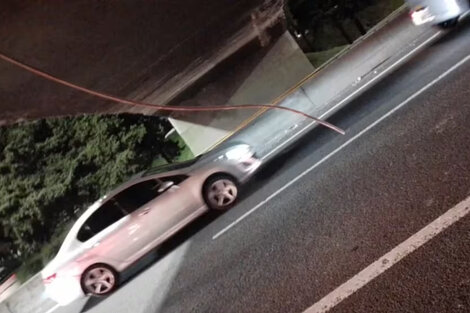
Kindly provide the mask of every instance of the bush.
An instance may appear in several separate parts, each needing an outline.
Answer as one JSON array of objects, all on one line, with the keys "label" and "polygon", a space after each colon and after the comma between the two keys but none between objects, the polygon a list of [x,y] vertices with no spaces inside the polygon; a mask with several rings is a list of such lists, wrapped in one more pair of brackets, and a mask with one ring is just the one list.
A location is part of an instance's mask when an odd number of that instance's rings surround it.
[{"label": "bush", "polygon": [[[73,221],[84,208],[98,197],[136,173],[149,167],[154,158],[164,153],[165,160],[175,158],[179,153],[178,144],[172,141],[165,141],[164,136],[172,126],[163,118],[132,115],[119,115],[117,116],[90,116],[74,118],[51,119],[19,124],[8,127],[0,127],[0,196],[0,226],[3,231],[0,235],[0,242],[10,246],[9,255],[18,255],[21,260],[28,260],[25,271],[36,270],[44,264],[41,263],[55,253],[64,225]],[[36,256],[42,246],[51,240],[53,243]],[[6,255],[0,255],[0,260],[5,259]]]}]

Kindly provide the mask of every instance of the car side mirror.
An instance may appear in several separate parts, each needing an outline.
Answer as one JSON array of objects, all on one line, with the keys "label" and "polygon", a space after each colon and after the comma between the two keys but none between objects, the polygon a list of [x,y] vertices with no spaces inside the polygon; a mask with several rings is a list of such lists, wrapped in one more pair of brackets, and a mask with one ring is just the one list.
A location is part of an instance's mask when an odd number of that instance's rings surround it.
[{"label": "car side mirror", "polygon": [[174,182],[172,181],[167,181],[163,182],[160,186],[158,190],[159,193],[162,193],[166,191],[172,187],[173,185],[174,187]]}]

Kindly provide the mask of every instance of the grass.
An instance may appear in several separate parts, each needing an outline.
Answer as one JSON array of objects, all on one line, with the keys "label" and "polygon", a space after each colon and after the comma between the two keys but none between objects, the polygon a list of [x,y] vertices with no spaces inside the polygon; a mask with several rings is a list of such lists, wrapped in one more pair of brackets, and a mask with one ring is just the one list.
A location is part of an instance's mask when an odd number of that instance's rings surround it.
[{"label": "grass", "polygon": [[175,162],[180,162],[190,160],[194,158],[195,157],[194,155],[181,136],[176,132],[173,133],[173,134],[169,136],[169,139],[174,141],[178,143],[178,145],[181,149],[180,155],[176,158]]},{"label": "grass", "polygon": [[339,53],[345,48],[349,45],[343,45],[345,46],[340,46],[324,51],[308,53],[306,55],[309,60],[314,67],[317,68],[324,64],[326,62],[333,57]]},{"label": "grass", "polygon": [[160,157],[155,158],[152,162],[150,167],[152,168],[157,167],[159,166],[168,164],[168,163],[163,157],[159,156]]},{"label": "grass", "polygon": [[[181,136],[176,132],[175,132],[169,136],[168,139],[176,142],[180,148],[180,152],[179,156],[176,157],[173,162],[181,162],[193,159],[195,157],[194,155]],[[159,156],[152,161],[151,167],[155,167],[168,164],[168,163],[163,157]]]}]

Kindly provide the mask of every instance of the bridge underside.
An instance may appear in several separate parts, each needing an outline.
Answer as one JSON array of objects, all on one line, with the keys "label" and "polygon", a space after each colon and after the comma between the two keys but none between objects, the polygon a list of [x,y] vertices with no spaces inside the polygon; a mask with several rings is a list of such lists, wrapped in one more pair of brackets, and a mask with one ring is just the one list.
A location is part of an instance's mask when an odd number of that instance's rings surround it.
[{"label": "bridge underside", "polygon": [[[98,2],[89,0],[75,2],[63,1],[51,3],[28,0],[18,4],[14,1],[3,1],[0,5],[0,52],[66,80],[95,90],[125,98],[160,105],[215,105],[268,103],[313,69],[285,29],[281,0],[241,0],[236,2],[229,0],[186,0],[183,7],[180,2],[140,1],[131,4]],[[90,114],[114,114],[123,112],[162,115],[167,113],[147,108],[118,104],[96,98],[43,79],[0,60],[0,87],[1,103],[0,120],[2,124],[36,118]],[[252,115],[254,110],[224,112],[171,114],[171,121],[196,154],[203,151],[210,145],[234,130],[238,125]]]}]

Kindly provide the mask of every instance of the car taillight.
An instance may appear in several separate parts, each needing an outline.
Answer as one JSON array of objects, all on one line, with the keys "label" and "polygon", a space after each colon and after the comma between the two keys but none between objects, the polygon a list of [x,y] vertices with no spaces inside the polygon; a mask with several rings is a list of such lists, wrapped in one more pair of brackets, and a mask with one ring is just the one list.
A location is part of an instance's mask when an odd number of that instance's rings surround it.
[{"label": "car taillight", "polygon": [[46,284],[50,284],[56,279],[57,275],[56,273],[55,273],[51,275],[44,279],[43,278],[43,283]]}]

